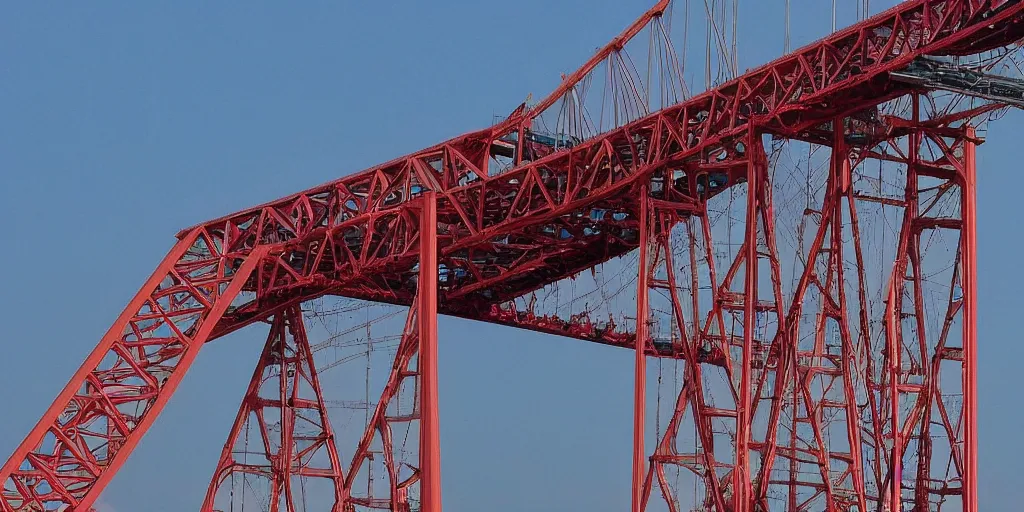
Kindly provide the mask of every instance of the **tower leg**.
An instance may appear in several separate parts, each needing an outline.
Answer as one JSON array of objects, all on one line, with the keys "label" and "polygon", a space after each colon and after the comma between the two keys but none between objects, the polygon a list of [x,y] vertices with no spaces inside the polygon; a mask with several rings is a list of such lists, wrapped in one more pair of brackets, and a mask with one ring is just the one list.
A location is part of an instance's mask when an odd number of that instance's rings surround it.
[{"label": "tower leg", "polygon": [[[437,289],[438,277],[435,198],[431,192],[423,195],[420,225],[420,261],[417,295],[409,310],[402,336],[388,380],[375,407],[372,417],[356,449],[345,483],[348,502],[346,510],[356,507],[405,512],[414,508],[418,497],[421,512],[440,512],[441,506],[437,376]],[[395,437],[418,429],[418,461],[413,447],[407,446],[404,439]],[[374,491],[375,480],[370,476],[382,473],[387,483],[386,496],[381,496],[381,490]],[[378,463],[383,465],[382,471],[377,471],[373,466]],[[369,488],[364,495],[362,488]]]},{"label": "tower leg", "polygon": [[649,236],[651,227],[647,187],[641,187],[639,263],[636,326],[634,401],[634,416],[631,508],[632,512],[641,512],[643,505],[644,482],[645,476],[645,425],[646,403],[646,349],[649,336],[648,324],[649,316],[648,294],[650,273],[649,264]]},{"label": "tower leg", "polygon": [[[698,196],[704,210],[691,216],[664,209],[657,210],[657,226],[651,233],[649,287],[659,292],[650,296],[649,314],[657,318],[648,329],[658,331],[658,340],[671,332],[674,355],[685,360],[685,369],[674,411],[653,453],[645,493],[659,492],[671,512],[697,507],[718,512],[767,509],[757,495],[770,479],[754,477],[753,471],[761,472],[777,456],[761,456],[756,465],[750,460],[755,453],[776,449],[774,429],[767,434],[751,427],[758,414],[778,419],[781,401],[772,399],[782,388],[792,359],[785,333],[778,328],[782,314],[781,269],[776,245],[771,183],[761,135],[753,128],[741,145],[734,146],[729,165],[707,162],[682,169],[692,190],[700,192],[713,180],[744,178],[747,182],[746,225],[742,244],[737,252],[720,253],[706,196]],[[666,473],[671,466],[692,472],[697,481],[696,489],[685,494],[671,485]],[[680,498],[688,494],[694,501],[694,507],[685,507]],[[732,461],[723,456],[727,448],[735,454]],[[679,440],[683,435],[693,440],[691,445]],[[716,265],[724,260],[727,265],[721,269]]]},{"label": "tower leg", "polygon": [[[746,221],[745,225],[746,231],[744,242],[744,262],[745,277],[743,289],[743,343],[740,382],[736,409],[737,415],[736,453],[733,477],[733,511],[738,512],[747,512],[750,508],[750,450],[752,411],[753,404],[751,397],[753,374],[753,355],[755,339],[755,315],[758,302],[758,228],[762,189],[761,181],[767,170],[756,155],[751,155],[749,166]],[[760,147],[759,133],[752,129],[749,134],[747,146],[751,152]]]},{"label": "tower leg", "polygon": [[[874,384],[881,422],[874,426],[875,438],[885,440],[886,466],[876,478],[886,494],[879,504],[891,511],[927,509],[950,496],[959,496],[963,510],[976,510],[975,438],[976,430],[975,350],[976,346],[976,254],[974,196],[974,140],[970,128],[956,124],[957,119],[920,121],[918,99],[914,98],[914,117],[905,122],[909,144],[897,170],[905,169],[904,199],[898,202],[903,214],[893,267],[885,289],[887,298],[883,323],[884,346],[879,383]],[[956,250],[934,250],[937,239],[956,241]]]},{"label": "tower leg", "polygon": [[418,295],[419,311],[419,331],[421,386],[421,433],[420,458],[422,477],[421,491],[422,495],[422,512],[441,512],[440,455],[437,372],[437,292],[438,282],[436,200],[435,195],[431,192],[424,195],[421,215],[419,285]]},{"label": "tower leg", "polygon": [[976,158],[975,133],[973,128],[968,127],[964,144],[964,173],[962,189],[962,202],[963,240],[962,244],[963,290],[964,395],[965,419],[964,451],[966,460],[963,483],[964,488],[963,503],[965,512],[978,512],[977,471],[977,336],[977,251],[976,174]]},{"label": "tower leg", "polygon": [[341,512],[344,501],[344,480],[334,437],[299,307],[293,306],[274,317],[267,341],[221,456],[202,508],[203,512],[227,510],[240,506],[248,499],[269,503],[271,512],[295,512],[302,509],[307,481],[311,479],[327,479],[333,489],[332,512]]}]

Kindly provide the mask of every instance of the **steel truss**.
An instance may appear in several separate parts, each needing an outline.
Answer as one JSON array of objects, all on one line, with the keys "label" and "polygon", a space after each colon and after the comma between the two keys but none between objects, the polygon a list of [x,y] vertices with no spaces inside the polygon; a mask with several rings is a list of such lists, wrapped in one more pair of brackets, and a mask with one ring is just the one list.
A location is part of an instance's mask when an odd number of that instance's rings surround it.
[{"label": "steel truss", "polygon": [[[1009,45],[1024,35],[1024,4],[1014,0],[913,0],[702,94],[657,110],[636,107],[623,121],[572,146],[544,152],[527,135],[543,112],[575,97],[577,85],[601,63],[618,62],[624,42],[659,22],[668,2],[661,2],[535,107],[521,106],[504,122],[302,193],[184,230],[177,243],[1,470],[0,512],[88,510],[161,411],[205,343],[252,323],[273,318],[270,338],[211,485],[204,510],[213,510],[220,485],[233,474],[257,474],[271,482],[278,510],[293,510],[287,476],[309,474],[332,482],[336,509],[374,508],[409,511],[418,496],[420,511],[441,511],[437,401],[436,318],[438,312],[636,349],[637,392],[633,468],[633,510],[663,503],[674,512],[681,506],[665,475],[670,467],[684,467],[700,482],[702,509],[734,512],[777,509],[776,496],[784,496],[785,510],[930,510],[949,501],[967,511],[977,511],[975,149],[969,115],[923,120],[916,89],[887,79],[887,74],[926,54],[969,55]],[[350,464],[343,467],[323,407],[297,304],[326,293],[412,306],[390,379]],[[768,135],[826,145],[832,149],[826,192],[795,291],[785,298],[775,230],[773,192],[764,140]],[[515,305],[515,299],[636,249],[641,259],[636,327],[597,328],[588,318],[542,318]],[[902,221],[884,311],[870,311],[865,297],[858,207],[877,202],[899,210]],[[685,361],[685,380],[667,430],[649,454],[643,444],[646,360],[649,355]],[[925,235],[938,230],[958,238],[942,326],[937,335],[927,328],[922,294],[927,278],[921,250]],[[746,201],[743,246],[723,268],[716,263],[707,204],[727,189],[744,193]],[[851,185],[851,171],[870,159],[903,166],[903,198],[865,196]],[[866,109],[909,94],[915,98],[913,117],[887,119],[869,142],[849,143],[845,126]],[[261,467],[236,460],[237,436],[270,410],[286,419],[273,444],[264,439]],[[385,498],[364,496],[352,488],[355,477],[374,456],[371,445],[383,446],[391,494]],[[398,467],[389,453],[391,424],[418,421],[420,444],[418,467]],[[417,389],[417,406],[403,416],[388,413],[388,404],[408,384]],[[310,446],[322,447],[330,464],[311,470],[303,457]],[[309,414],[321,417],[313,437],[296,437],[295,425]],[[277,371],[276,400],[260,395],[262,378]],[[513,157],[511,168],[500,173],[491,159],[505,150]],[[679,451],[683,431],[695,431],[692,451]],[[935,206],[952,196],[961,208],[954,215]],[[594,220],[596,209],[625,213],[624,218]],[[682,262],[672,240],[681,229],[686,244]],[[297,379],[309,383],[314,392],[299,401]],[[718,174],[726,180],[720,188],[708,188]]]},{"label": "steel truss", "polygon": [[[293,512],[306,490],[292,484],[296,478],[329,480],[333,491],[334,511],[340,512],[346,499],[343,473],[335,440],[299,306],[293,306],[274,316],[269,336],[223,451],[202,508],[203,512],[222,511],[244,506],[247,491],[253,487],[251,480],[263,479],[262,483],[267,489],[266,496],[248,498],[267,499],[262,505],[271,511]],[[239,494],[235,495],[235,478],[244,481]]]},{"label": "steel truss", "polygon": [[[952,131],[943,123],[901,122],[901,134],[877,143],[895,152],[863,151],[845,144],[842,130],[836,130],[824,201],[813,213],[817,225],[792,297],[784,308],[770,184],[760,138],[751,133],[744,243],[722,275],[706,250],[712,244],[706,211],[681,220],[675,211],[652,211],[655,242],[640,246],[649,261],[646,294],[669,294],[669,319],[645,315],[651,324],[668,321],[686,362],[686,379],[665,433],[656,446],[642,491],[645,505],[658,490],[672,512],[681,508],[666,478],[666,468],[680,465],[699,477],[703,491],[703,510],[776,510],[768,496],[787,496],[786,510],[932,510],[954,495],[968,504],[976,472],[975,426],[967,416],[976,404],[975,282],[965,276],[975,267],[974,160],[976,139],[968,124]],[[903,211],[885,310],[872,317],[859,226],[859,205],[882,202]],[[954,268],[942,318],[925,318],[922,243],[935,230],[953,234],[958,250],[942,263]],[[872,158],[901,163],[906,170],[903,198],[873,197],[853,190],[851,170]],[[671,229],[683,225],[691,265],[672,262]],[[680,452],[677,446],[684,421],[696,432],[692,451]],[[705,373],[722,368],[726,374],[726,386],[711,386]],[[704,304],[691,292],[704,282],[714,291]],[[952,198],[961,210],[939,212],[938,204]],[[731,458],[719,460],[723,442],[734,451]],[[706,275],[679,275],[679,269],[702,269]],[[933,339],[925,320],[942,324]],[[879,359],[875,345],[881,338],[884,348]],[[809,314],[811,333],[801,333]],[[870,326],[881,324],[885,330],[877,335]],[[755,321],[775,328],[758,331]],[[925,149],[940,149],[937,154],[925,155]]]}]

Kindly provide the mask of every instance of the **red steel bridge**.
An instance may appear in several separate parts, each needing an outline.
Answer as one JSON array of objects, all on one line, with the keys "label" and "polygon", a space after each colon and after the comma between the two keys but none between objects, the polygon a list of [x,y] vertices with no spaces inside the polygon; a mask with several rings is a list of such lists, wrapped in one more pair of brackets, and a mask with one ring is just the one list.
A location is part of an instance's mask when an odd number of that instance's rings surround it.
[{"label": "red steel bridge", "polygon": [[[378,510],[438,512],[442,509],[437,379],[437,316],[444,314],[635,350],[632,511],[977,511],[976,265],[975,156],[984,124],[1024,99],[1024,81],[997,74],[1024,36],[1024,2],[1017,0],[909,0],[745,74],[726,58],[729,78],[692,95],[669,37],[668,1],[662,0],[538,103],[524,103],[494,125],[297,194],[188,228],[0,471],[2,512],[88,511],[159,415],[205,344],[256,322],[270,323],[270,334],[202,505],[203,512],[239,510],[236,499],[259,483],[265,495],[257,510]],[[405,314],[379,398],[367,396],[365,429],[345,444],[333,428],[302,305],[328,296],[386,304]],[[647,443],[649,360],[676,364],[679,380],[658,424],[656,443]],[[595,282],[587,300],[550,301],[552,290],[573,288]],[[306,509],[314,481],[320,505]],[[797,155],[796,173],[780,171]]]}]

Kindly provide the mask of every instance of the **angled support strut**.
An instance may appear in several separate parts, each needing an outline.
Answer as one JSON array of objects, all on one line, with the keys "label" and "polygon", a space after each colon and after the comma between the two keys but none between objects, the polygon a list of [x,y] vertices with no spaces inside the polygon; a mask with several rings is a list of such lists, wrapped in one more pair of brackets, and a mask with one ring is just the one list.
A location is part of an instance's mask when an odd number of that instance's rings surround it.
[{"label": "angled support strut", "polygon": [[258,248],[242,259],[224,251],[203,228],[197,228],[179,241],[113,325],[16,452],[0,470],[0,512],[60,510],[87,511],[162,411],[218,322],[262,259],[266,250]]}]

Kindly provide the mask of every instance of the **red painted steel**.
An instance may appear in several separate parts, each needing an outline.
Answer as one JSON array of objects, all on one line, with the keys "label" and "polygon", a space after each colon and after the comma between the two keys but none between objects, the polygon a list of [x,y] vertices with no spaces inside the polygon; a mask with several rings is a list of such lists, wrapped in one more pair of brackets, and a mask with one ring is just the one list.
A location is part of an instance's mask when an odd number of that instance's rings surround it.
[{"label": "red painted steel", "polygon": [[649,237],[652,226],[647,187],[642,187],[641,194],[639,220],[639,267],[637,288],[638,292],[636,316],[634,379],[634,403],[632,500],[631,511],[640,512],[643,506],[643,497],[644,477],[646,468],[645,461],[647,454],[645,449],[646,417],[647,346],[649,342],[649,315],[648,292],[650,280],[649,251]]},{"label": "red painted steel", "polygon": [[437,221],[436,198],[432,192],[427,192],[423,197],[420,221],[420,256],[418,294],[419,347],[420,393],[421,436],[420,441],[421,507],[422,512],[441,512],[440,445],[438,398],[437,298],[438,271],[437,256]]},{"label": "red painted steel", "polygon": [[[266,494],[248,497],[266,501],[271,512],[298,512],[306,497],[303,489],[292,487],[297,478],[329,480],[333,491],[331,512],[343,512],[346,501],[344,477],[334,436],[299,306],[292,306],[274,316],[267,341],[219,461],[201,511],[208,512],[232,510],[245,502],[244,494],[261,491]],[[232,483],[236,476],[247,480],[236,497]]]},{"label": "red painted steel", "polygon": [[222,250],[203,229],[197,229],[179,241],[102,340],[0,472],[4,492],[0,505],[4,511],[54,510],[59,503],[84,511],[89,508],[158,416],[213,329],[256,268],[266,250],[262,248],[243,261]]},{"label": "red painted steel", "polygon": [[[397,457],[393,434],[394,428],[400,424],[411,424],[421,421],[422,407],[422,395],[418,395],[412,410],[400,410],[398,399],[400,391],[409,387],[420,388],[420,369],[417,361],[420,348],[419,333],[422,324],[418,319],[419,309],[424,301],[417,300],[409,310],[402,336],[388,380],[373,413],[371,420],[355,449],[345,484],[346,491],[352,506],[401,512],[410,509],[410,491],[420,484],[422,473],[419,467],[410,467],[408,460],[404,469]],[[377,455],[383,456],[389,487],[388,497],[373,496],[372,489],[363,494],[355,488],[358,476],[365,475],[369,478],[370,466]],[[374,446],[380,446],[380,452],[374,452]],[[389,414],[389,407],[396,409]]]},{"label": "red painted steel", "polygon": [[751,390],[753,373],[755,310],[759,302],[758,289],[758,235],[762,206],[761,201],[768,192],[765,188],[767,177],[767,161],[759,150],[761,143],[759,133],[751,129],[747,142],[747,150],[754,150],[749,163],[748,182],[746,230],[743,251],[743,264],[745,277],[742,302],[743,312],[743,350],[739,398],[736,408],[737,437],[736,442],[736,463],[733,472],[733,509],[737,512],[749,512],[751,503],[747,484],[750,480],[750,463],[749,459],[751,436],[750,428],[753,421]]},{"label": "red painted steel", "polygon": [[962,191],[963,251],[963,320],[963,354],[965,370],[963,373],[965,402],[964,437],[964,455],[967,459],[963,473],[964,481],[973,485],[965,485],[964,508],[965,512],[978,512],[978,491],[976,483],[978,479],[978,469],[977,362],[977,230],[976,175],[976,135],[973,128],[968,126],[964,136],[963,157]]},{"label": "red painted steel", "polygon": [[[775,495],[784,495],[789,510],[922,509],[956,496],[968,511],[977,508],[975,139],[968,122],[982,110],[951,116],[922,116],[918,90],[887,78],[921,55],[971,55],[1009,45],[1024,35],[1024,4],[1017,0],[911,0],[695,97],[652,111],[634,106],[624,120],[567,148],[543,147],[526,136],[546,109],[571,100],[578,84],[601,64],[622,63],[621,49],[643,29],[658,26],[667,2],[662,1],[533,109],[523,104],[501,123],[333,182],[180,232],[176,245],[0,472],[0,512],[88,510],[163,408],[204,343],[258,320],[295,317],[295,304],[327,293],[411,306],[389,381],[353,454],[344,476],[345,510],[361,507],[408,511],[418,486],[423,511],[440,511],[436,349],[436,312],[637,349],[635,447],[643,448],[644,354],[682,359],[686,375],[668,426],[646,465],[634,456],[633,508],[647,508],[657,491],[672,512],[680,511],[665,471],[684,467],[701,483],[700,508],[717,511],[770,510]],[[814,236],[791,296],[785,298],[764,137],[769,135],[832,147],[824,204],[816,208]],[[520,309],[513,300],[643,246],[635,331],[625,322],[600,326],[585,315],[566,320]],[[876,319],[868,308],[858,205],[875,202],[901,210],[901,228],[884,310]],[[955,232],[962,244],[953,259],[954,277],[941,332],[925,330],[921,236],[936,230]],[[743,247],[722,266],[717,262],[708,204],[727,190],[746,192]],[[851,170],[869,160],[902,166],[902,198],[868,196],[851,186]],[[865,110],[909,94],[915,101],[912,117],[891,116],[854,149],[844,138],[846,124]],[[420,422],[420,467],[395,463],[392,426]],[[389,487],[387,498],[357,492],[352,485],[376,455],[371,446],[382,446]],[[964,406],[957,408],[938,381],[947,366],[961,374]],[[420,390],[415,411],[388,414],[405,382]],[[960,217],[937,215],[930,205],[937,190],[964,205]],[[658,314],[666,326],[666,342],[656,347],[647,322]],[[676,439],[685,431],[693,431],[693,452],[681,452]],[[687,255],[674,254],[673,231],[684,234]],[[669,298],[664,311],[649,307],[654,292]],[[497,153],[511,155],[511,169],[493,166]],[[938,472],[938,450],[949,455],[948,469]],[[962,346],[948,336],[962,322]],[[594,219],[595,211],[615,211],[623,215]],[[842,417],[842,436],[828,425]],[[622,93],[640,96],[643,83]],[[800,332],[813,315],[813,333]],[[920,186],[923,179],[939,182],[936,188]]]}]

